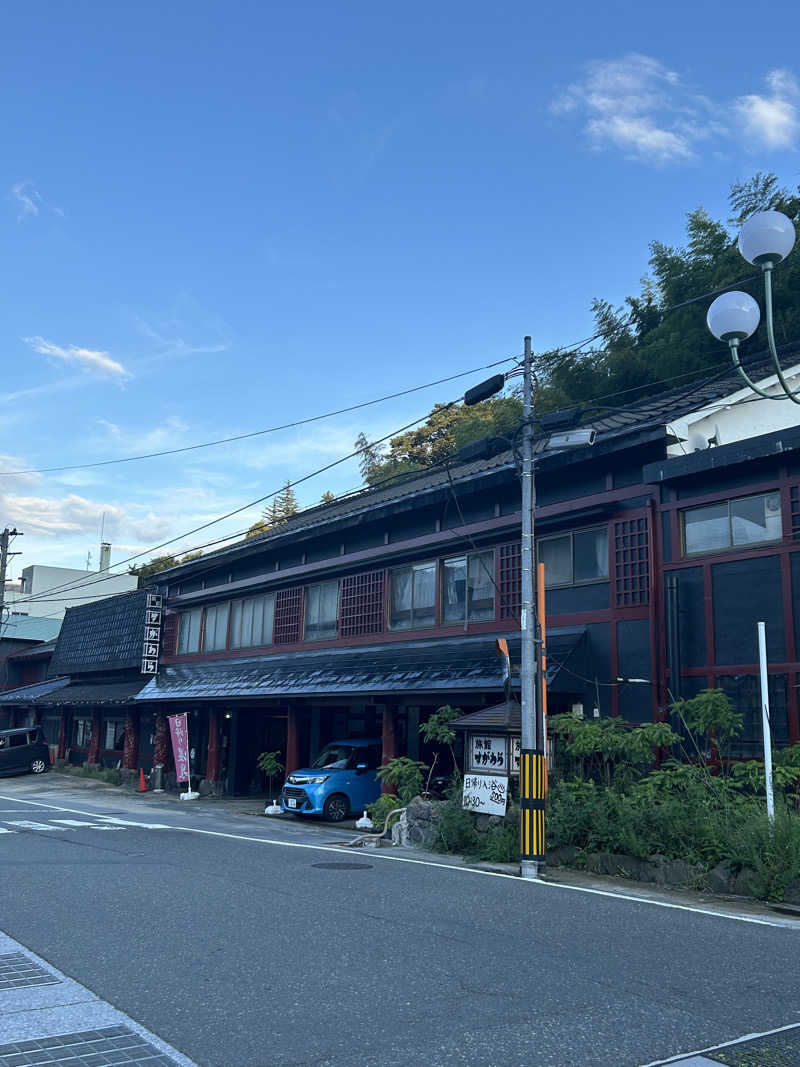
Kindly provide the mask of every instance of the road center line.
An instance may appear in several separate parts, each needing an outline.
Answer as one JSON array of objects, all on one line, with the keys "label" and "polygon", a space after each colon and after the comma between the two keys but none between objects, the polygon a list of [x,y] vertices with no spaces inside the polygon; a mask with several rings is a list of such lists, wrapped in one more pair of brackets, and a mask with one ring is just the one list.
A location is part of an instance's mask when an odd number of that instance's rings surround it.
[{"label": "road center line", "polygon": [[[542,881],[524,880],[515,875],[408,857],[396,856],[381,853],[378,849],[368,849],[369,857],[381,860],[451,870],[470,874],[503,879],[533,887],[554,890],[564,890],[698,914],[780,929],[795,929],[797,924],[787,921],[771,920],[660,900],[607,890]],[[161,824],[165,829],[282,847],[335,853],[341,856],[344,852],[341,847],[287,841],[184,826],[169,826]],[[35,801],[25,801],[38,807],[114,821],[114,817],[99,815],[94,812],[69,808]],[[131,821],[126,824],[132,828],[140,827],[147,830],[148,824]],[[13,797],[0,795],[0,800],[15,801]]]}]

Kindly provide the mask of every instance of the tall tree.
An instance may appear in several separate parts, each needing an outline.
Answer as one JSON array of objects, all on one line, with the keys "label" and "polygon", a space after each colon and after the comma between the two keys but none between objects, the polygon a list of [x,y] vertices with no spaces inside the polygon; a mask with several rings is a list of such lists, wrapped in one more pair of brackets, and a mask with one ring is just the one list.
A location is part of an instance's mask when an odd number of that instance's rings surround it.
[{"label": "tall tree", "polygon": [[[592,303],[599,343],[588,350],[552,351],[537,357],[543,383],[537,402],[540,411],[606,397],[610,403],[624,404],[665,387],[660,382],[688,383],[731,364],[726,347],[714,340],[706,328],[705,315],[713,297],[694,302],[694,298],[734,283],[761,301],[764,289],[759,272],[744,261],[735,246],[740,226],[752,212],[768,209],[778,209],[800,224],[800,195],[780,186],[776,175],[757,173],[753,178],[733,185],[728,196],[732,214],[727,226],[699,207],[687,215],[685,247],[675,248],[656,240],[650,244],[650,277],[643,278],[640,295],[627,298],[622,308],[601,299]],[[795,253],[775,272],[773,282],[777,343],[800,340],[800,254]],[[764,321],[756,333],[742,348],[744,356],[764,350],[767,344]],[[759,275],[754,281],[741,281],[755,273]]]}]

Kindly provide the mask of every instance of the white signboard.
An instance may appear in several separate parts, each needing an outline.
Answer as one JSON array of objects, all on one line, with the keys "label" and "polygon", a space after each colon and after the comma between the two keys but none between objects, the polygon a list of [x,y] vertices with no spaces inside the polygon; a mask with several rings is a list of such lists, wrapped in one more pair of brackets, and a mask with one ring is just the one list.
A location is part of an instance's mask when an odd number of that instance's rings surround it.
[{"label": "white signboard", "polygon": [[465,810],[494,815],[505,815],[507,806],[508,788],[508,778],[501,775],[467,774],[464,779],[462,806]]},{"label": "white signboard", "polygon": [[521,737],[516,736],[510,737],[511,753],[511,766],[510,773],[514,775],[519,775],[520,763]]},{"label": "white signboard", "polygon": [[502,735],[471,734],[469,750],[469,769],[476,772],[489,771],[501,774],[508,774],[507,759],[507,748],[506,737]]}]

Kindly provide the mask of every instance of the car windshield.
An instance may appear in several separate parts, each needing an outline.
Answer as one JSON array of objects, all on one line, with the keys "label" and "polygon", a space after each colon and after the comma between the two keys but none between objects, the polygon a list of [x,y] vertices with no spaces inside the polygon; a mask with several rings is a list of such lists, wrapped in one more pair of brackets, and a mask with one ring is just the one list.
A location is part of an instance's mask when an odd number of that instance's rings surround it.
[{"label": "car windshield", "polygon": [[312,765],[313,769],[346,769],[354,751],[353,746],[341,745],[329,745],[323,751]]}]

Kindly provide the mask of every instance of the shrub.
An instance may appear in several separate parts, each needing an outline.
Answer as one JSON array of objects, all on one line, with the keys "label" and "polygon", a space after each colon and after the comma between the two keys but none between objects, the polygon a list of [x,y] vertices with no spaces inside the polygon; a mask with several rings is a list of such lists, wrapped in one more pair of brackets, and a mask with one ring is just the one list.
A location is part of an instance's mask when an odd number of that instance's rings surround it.
[{"label": "shrub", "polygon": [[377,776],[384,784],[395,786],[402,805],[406,805],[413,797],[421,793],[423,786],[424,774],[428,769],[426,764],[406,757],[396,757],[378,769]]},{"label": "shrub", "polygon": [[367,812],[376,829],[382,831],[387,816],[389,812],[403,806],[397,795],[387,793],[382,795],[374,802],[367,805]]}]

